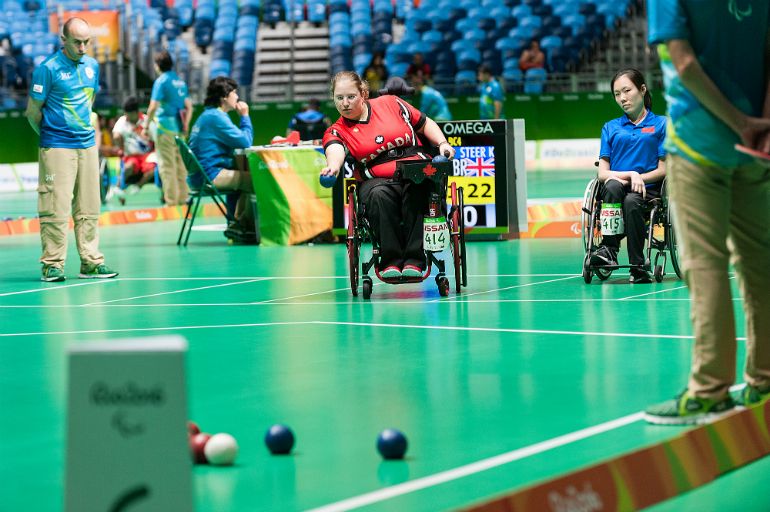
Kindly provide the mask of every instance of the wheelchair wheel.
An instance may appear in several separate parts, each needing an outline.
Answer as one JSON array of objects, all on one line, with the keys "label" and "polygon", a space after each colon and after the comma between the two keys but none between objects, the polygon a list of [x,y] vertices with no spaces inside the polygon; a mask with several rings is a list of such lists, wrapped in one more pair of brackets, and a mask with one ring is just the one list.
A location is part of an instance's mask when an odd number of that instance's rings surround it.
[{"label": "wheelchair wheel", "polygon": [[463,192],[462,188],[457,188],[454,182],[451,187],[451,192],[453,211],[451,218],[451,228],[453,232],[451,235],[451,247],[454,261],[455,283],[456,294],[461,292],[461,286],[467,286],[467,273],[465,255],[464,223],[463,206]]},{"label": "wheelchair wheel", "polygon": [[665,275],[664,269],[662,265],[656,265],[654,268],[653,274],[654,278],[657,283],[661,283],[663,281],[664,273]]},{"label": "wheelchair wheel", "polygon": [[590,255],[586,254],[583,264],[582,276],[586,284],[591,284],[593,276],[593,273],[590,268]]},{"label": "wheelchair wheel", "polygon": [[447,277],[443,275],[436,275],[436,281],[437,285],[440,296],[445,297],[449,295],[450,284]]},{"label": "wheelchair wheel", "polygon": [[592,224],[592,215],[595,209],[596,200],[600,184],[598,178],[594,178],[587,185],[584,193],[581,216],[581,234],[585,252],[591,251],[591,245],[593,240],[595,228],[595,219]]},{"label": "wheelchair wheel", "polygon": [[612,272],[611,270],[602,269],[600,268],[601,269],[596,269],[595,273],[598,278],[603,281],[608,279],[611,276]]},{"label": "wheelchair wheel", "polygon": [[674,222],[674,212],[669,200],[665,180],[662,187],[662,194],[666,208],[666,222],[664,228],[664,235],[667,252],[668,251],[675,274],[681,279],[683,278],[679,263],[678,254],[678,243],[675,231]]},{"label": "wheelchair wheel", "polygon": [[[351,290],[353,296],[358,296],[359,264],[359,252],[360,246],[357,234],[357,220],[355,187],[351,186],[348,190],[348,201],[347,205],[348,215],[348,221],[346,241],[349,263],[349,270]],[[369,291],[371,292],[371,286]]]},{"label": "wheelchair wheel", "polygon": [[372,279],[368,276],[364,276],[362,283],[363,298],[368,301],[371,297],[373,286]]}]

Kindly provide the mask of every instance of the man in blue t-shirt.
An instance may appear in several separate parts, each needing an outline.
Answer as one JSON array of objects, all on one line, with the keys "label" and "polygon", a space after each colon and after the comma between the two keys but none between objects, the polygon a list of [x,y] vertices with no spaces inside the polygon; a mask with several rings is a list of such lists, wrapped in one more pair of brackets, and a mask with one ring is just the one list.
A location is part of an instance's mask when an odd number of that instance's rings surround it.
[{"label": "man in blue t-shirt", "polygon": [[99,85],[99,64],[85,53],[91,40],[90,27],[84,19],[72,18],[63,25],[62,36],[63,48],[47,58],[34,70],[27,109],[25,114],[32,128],[40,135],[39,164],[38,209],[42,247],[42,281],[57,282],[65,280],[64,265],[66,259],[68,222],[72,212],[76,242],[81,261],[79,278],[111,278],[119,274],[104,264],[104,255],[99,251],[97,226],[101,203],[100,198],[98,152],[91,118],[93,101]]},{"label": "man in blue t-shirt", "polygon": [[478,67],[477,76],[479,83],[479,90],[480,94],[479,103],[479,119],[500,119],[504,118],[503,105],[505,98],[502,88],[499,83],[493,76],[491,70],[488,66],[482,64]]},{"label": "man in blue t-shirt", "polygon": [[770,91],[768,81],[770,5],[765,1],[709,0],[648,0],[649,42],[658,45],[664,75],[669,111],[666,148],[669,154],[669,182],[683,269],[691,294],[691,314],[695,338],[688,388],[673,400],[647,408],[644,419],[655,424],[689,424],[706,422],[732,409],[736,404],[728,392],[736,377],[736,335],[729,272],[731,259],[739,276],[746,322],[746,386],[737,401],[748,406],[770,400],[770,245],[770,171],[767,166],[735,150],[736,142],[764,152],[770,151]]},{"label": "man in blue t-shirt", "polygon": [[160,74],[153,84],[150,103],[147,112],[143,135],[151,134],[154,138],[165,204],[169,206],[186,204],[189,193],[186,181],[187,173],[175,142],[175,136],[182,134],[187,135],[192,114],[193,106],[189,97],[186,83],[173,70],[173,62],[169,53],[164,50],[155,55],[156,72]]},{"label": "man in blue t-shirt", "polygon": [[298,131],[301,141],[310,141],[322,139],[326,130],[331,124],[329,118],[320,111],[320,104],[319,99],[311,98],[304,109],[293,116],[287,128],[287,136],[293,131]]},{"label": "man in blue t-shirt", "polygon": [[418,69],[406,77],[418,94],[419,106],[419,110],[427,116],[435,121],[447,121],[452,120],[452,116],[445,99],[441,93],[435,89],[425,84],[425,78],[422,70]]}]

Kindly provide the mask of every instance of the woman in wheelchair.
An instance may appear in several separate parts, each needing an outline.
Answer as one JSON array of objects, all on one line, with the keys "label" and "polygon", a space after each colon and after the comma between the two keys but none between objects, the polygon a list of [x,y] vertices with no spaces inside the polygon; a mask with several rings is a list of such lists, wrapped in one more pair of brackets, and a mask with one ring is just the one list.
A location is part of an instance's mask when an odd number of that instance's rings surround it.
[{"label": "woman in wheelchair", "polygon": [[610,82],[616,102],[626,114],[606,123],[602,129],[598,177],[602,202],[602,241],[598,249],[591,254],[590,262],[592,266],[618,266],[617,256],[622,238],[626,235],[631,278],[631,283],[651,283],[651,278],[644,268],[645,221],[645,202],[660,195],[662,181],[665,176],[665,152],[663,145],[665,139],[666,117],[656,116],[651,110],[651,97],[643,75],[636,69],[630,68],[619,71]]},{"label": "woman in wheelchair", "polygon": [[418,110],[396,96],[384,95],[370,100],[368,84],[354,72],[344,71],[335,75],[331,82],[331,91],[335,106],[341,117],[324,133],[323,144],[328,165],[320,172],[324,176],[338,176],[347,154],[357,162],[355,176],[359,184],[359,196],[374,233],[380,243],[380,276],[388,279],[420,277],[426,267],[422,235],[423,214],[426,208],[430,184],[428,180],[418,185],[412,182],[393,179],[397,161],[431,158],[429,152],[421,145],[420,138],[437,147],[441,153],[450,158],[454,156],[455,151],[447,142],[437,124]]}]

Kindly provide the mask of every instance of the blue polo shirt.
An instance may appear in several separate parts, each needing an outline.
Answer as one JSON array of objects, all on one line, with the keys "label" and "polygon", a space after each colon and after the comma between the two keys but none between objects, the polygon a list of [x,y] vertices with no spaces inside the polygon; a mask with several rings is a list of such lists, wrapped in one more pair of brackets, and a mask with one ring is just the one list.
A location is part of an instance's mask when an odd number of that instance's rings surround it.
[{"label": "blue polo shirt", "polygon": [[[661,43],[674,39],[684,39],[689,41],[698,60],[706,73],[721,91],[738,109],[751,116],[761,117],[765,93],[765,43],[770,21],[770,1],[702,0],[648,0],[649,40],[650,44]],[[668,129],[667,150],[702,165],[737,166],[752,159],[733,150],[734,144],[740,142],[740,138],[720,120],[704,108],[681,82],[665,45],[657,46],[663,72],[670,123]]]},{"label": "blue polo shirt", "polygon": [[72,60],[65,55],[62,49],[50,56],[33,70],[30,98],[43,103],[39,146],[45,148],[65,148],[84,149],[95,145],[95,131],[90,120],[91,110],[95,95],[99,88],[99,66],[96,60],[88,56],[84,56],[77,62]]},{"label": "blue polo shirt", "polygon": [[[600,157],[609,160],[611,170],[620,172],[635,171],[642,174],[655,170],[658,166],[659,159],[665,158],[666,152],[664,148],[664,143],[666,135],[666,118],[662,116],[657,116],[649,110],[647,114],[638,125],[634,125],[626,115],[608,122],[603,126],[601,134]],[[658,183],[647,183],[647,187],[658,186]]]},{"label": "blue polo shirt", "polygon": [[[501,87],[497,80],[493,79],[491,81],[480,84],[479,88],[480,94],[479,103],[480,119],[493,119],[495,115],[494,101],[499,101],[504,102],[505,98]],[[501,111],[502,118],[504,116],[502,111]]]},{"label": "blue polo shirt", "polygon": [[180,117],[180,112],[184,111],[184,106],[185,100],[188,96],[188,88],[185,82],[173,71],[168,71],[161,74],[154,82],[151,94],[151,100],[158,101],[160,105],[155,115],[159,128],[161,132],[171,132],[178,133],[182,131],[182,127]]},{"label": "blue polo shirt", "polygon": [[[443,121],[452,120],[452,117],[445,99],[438,91],[428,86],[423,86],[420,91],[421,95],[420,110],[422,112],[428,117],[437,121]],[[494,115],[494,107],[492,112]]]},{"label": "blue polo shirt", "polygon": [[[249,115],[241,116],[240,127],[235,126],[228,115],[219,108],[207,107],[196,121],[192,129],[189,146],[198,159],[204,171],[212,181],[222,169],[234,169],[233,155],[236,148],[246,149],[252,145],[253,137],[253,130]],[[198,187],[202,184],[199,176],[191,175],[189,181],[191,186]]]}]

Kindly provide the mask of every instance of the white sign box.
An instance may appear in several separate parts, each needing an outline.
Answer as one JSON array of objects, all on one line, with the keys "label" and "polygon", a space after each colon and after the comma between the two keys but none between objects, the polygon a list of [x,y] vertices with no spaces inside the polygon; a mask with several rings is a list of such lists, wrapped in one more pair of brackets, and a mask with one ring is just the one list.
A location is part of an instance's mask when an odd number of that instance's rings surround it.
[{"label": "white sign box", "polygon": [[182,337],[153,337],[149,338],[78,344],[70,347],[65,495],[65,512],[117,512],[192,511],[191,460],[187,439],[187,407],[183,360],[188,345]]}]

